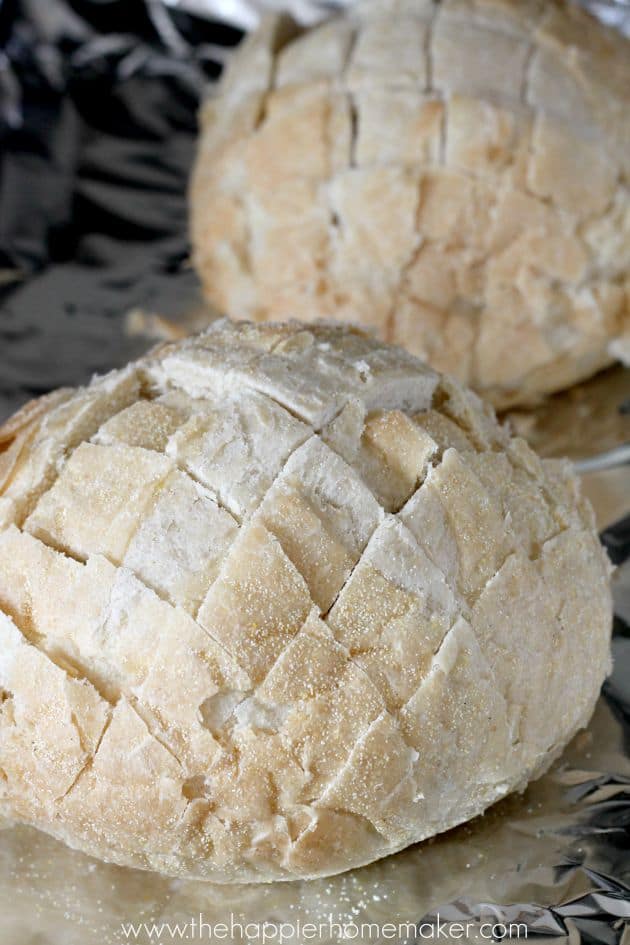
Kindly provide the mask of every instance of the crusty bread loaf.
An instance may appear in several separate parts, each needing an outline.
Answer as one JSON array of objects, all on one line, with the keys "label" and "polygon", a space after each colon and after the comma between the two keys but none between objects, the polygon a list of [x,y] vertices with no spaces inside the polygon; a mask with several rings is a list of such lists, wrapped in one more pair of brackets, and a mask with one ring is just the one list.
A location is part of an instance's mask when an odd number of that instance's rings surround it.
[{"label": "crusty bread loaf", "polygon": [[325,875],[373,860],[472,817],[543,770],[590,715],[609,664],[611,609],[608,562],[568,464],[539,460],[523,441],[509,436],[478,398],[405,353],[345,327],[218,322],[203,334],[157,349],[151,356],[75,391],[61,391],[8,422],[0,441],[0,811],[107,860],[216,881],[261,881]]},{"label": "crusty bread loaf", "polygon": [[529,402],[590,375],[630,351],[630,42],[573,5],[549,0],[360,0],[349,13],[303,33],[272,19],[242,45],[218,90],[202,107],[199,149],[191,189],[193,256],[207,296],[223,313],[254,319],[338,317],[373,328],[383,339],[397,342],[481,392],[498,406]]}]

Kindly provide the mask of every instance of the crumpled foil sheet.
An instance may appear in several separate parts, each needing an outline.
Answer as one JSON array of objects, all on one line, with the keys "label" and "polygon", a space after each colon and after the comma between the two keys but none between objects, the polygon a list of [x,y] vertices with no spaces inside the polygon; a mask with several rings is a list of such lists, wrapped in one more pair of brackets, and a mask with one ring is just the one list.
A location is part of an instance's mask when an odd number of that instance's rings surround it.
[{"label": "crumpled foil sheet", "polygon": [[209,17],[168,10],[157,0],[6,0],[0,3],[0,422],[21,403],[54,387],[86,382],[92,374],[120,366],[146,349],[150,341],[137,328],[133,310],[158,311],[160,316],[175,319],[199,305],[196,280],[188,264],[186,187],[196,136],[196,111],[204,86],[220,72],[221,63],[242,34],[238,29]]},{"label": "crumpled foil sheet", "polygon": [[[187,261],[186,180],[194,149],[196,104],[234,45],[265,8],[288,9],[304,23],[321,18],[334,4],[304,0],[5,0],[0,3],[0,420],[23,401],[58,385],[81,382],[142,352],[154,338],[207,318]],[[615,666],[587,732],[580,733],[551,772],[521,795],[509,798],[472,823],[371,866],[329,880],[247,887],[215,887],[102,864],[30,829],[6,825],[0,831],[0,945],[102,945],[210,940],[181,924],[202,916],[205,922],[321,922],[330,919],[349,928],[347,940],[391,942],[391,935],[352,936],[352,923],[417,923],[424,933],[393,939],[399,943],[427,941],[427,927],[434,922],[434,941],[462,940],[439,933],[440,923],[472,922],[466,941],[486,941],[479,929],[488,916],[526,925],[528,938],[554,943],[630,943],[630,565],[619,569],[616,580]],[[514,412],[509,421],[547,455],[569,454],[575,459],[592,458],[630,441],[630,372],[614,369],[531,412]],[[614,559],[621,564],[630,554],[630,524],[618,522],[630,509],[630,469],[586,473],[583,480]],[[590,3],[600,17],[630,32],[628,2]],[[131,934],[127,923],[171,923],[171,927]],[[236,933],[231,942],[255,942],[261,939]],[[315,940],[331,945],[340,941],[338,933]]]}]

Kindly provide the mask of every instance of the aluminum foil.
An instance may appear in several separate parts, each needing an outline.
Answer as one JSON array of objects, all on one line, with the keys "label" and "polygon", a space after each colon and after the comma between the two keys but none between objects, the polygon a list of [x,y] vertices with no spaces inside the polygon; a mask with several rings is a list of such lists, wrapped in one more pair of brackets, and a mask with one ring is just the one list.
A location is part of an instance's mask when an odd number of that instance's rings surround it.
[{"label": "aluminum foil", "polygon": [[222,62],[242,33],[208,16],[202,18],[167,9],[151,0],[22,0],[17,3],[0,3],[0,421],[21,403],[52,388],[87,381],[91,375],[123,364],[146,349],[151,340],[134,330],[133,310],[156,311],[173,320],[198,305],[196,281],[188,265],[186,186],[196,136],[196,109],[205,84],[218,74]]},{"label": "aluminum foil", "polygon": [[[303,0],[6,0],[0,4],[0,419],[22,401],[58,385],[81,382],[140,353],[155,337],[193,326],[207,316],[187,261],[186,182],[194,147],[196,103],[245,29],[252,27],[263,9],[283,7],[305,23],[321,18],[333,4]],[[123,942],[209,941],[207,925],[236,924],[232,942],[260,942],[264,923],[285,923],[285,940],[305,945],[297,923],[331,924],[331,931],[308,941],[461,941],[453,923],[467,923],[466,941],[487,941],[481,930],[489,918],[519,927],[519,937],[553,942],[630,944],[630,573],[621,565],[616,578],[615,666],[588,730],[578,736],[552,771],[522,795],[509,798],[472,823],[369,867],[325,881],[227,888],[180,881],[100,863],[30,829],[6,825],[0,832],[0,945],[108,945]],[[630,511],[630,468],[597,469],[587,464],[630,442],[630,373],[615,369],[531,412],[514,412],[509,421],[547,455],[567,453],[583,464],[585,485],[614,560],[622,564],[630,552],[630,527],[619,520]],[[620,1],[591,3],[598,15],[630,32],[630,9]],[[392,937],[390,923],[411,923],[418,930]]]}]

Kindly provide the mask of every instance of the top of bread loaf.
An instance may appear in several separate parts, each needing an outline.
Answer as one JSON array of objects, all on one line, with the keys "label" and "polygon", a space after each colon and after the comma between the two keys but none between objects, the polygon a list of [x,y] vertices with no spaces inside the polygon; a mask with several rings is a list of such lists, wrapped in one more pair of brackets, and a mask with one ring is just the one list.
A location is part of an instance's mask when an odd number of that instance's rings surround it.
[{"label": "top of bread loaf", "polygon": [[301,31],[283,19],[267,21],[235,54],[220,85],[203,107],[198,155],[190,191],[194,259],[209,299],[223,312],[253,319],[335,317],[370,327],[480,391],[499,405],[528,401],[573,383],[627,353],[630,322],[630,41],[571,4],[545,0],[394,0],[386,2],[363,1],[317,28]]},{"label": "top of bread loaf", "polygon": [[357,865],[468,819],[543,768],[588,717],[608,666],[610,619],[609,570],[588,509],[567,464],[539,461],[521,440],[513,440],[478,399],[405,353],[342,326],[221,324],[74,391],[60,391],[22,411],[0,431],[0,725],[0,809],[107,860],[231,882],[328,874]]}]

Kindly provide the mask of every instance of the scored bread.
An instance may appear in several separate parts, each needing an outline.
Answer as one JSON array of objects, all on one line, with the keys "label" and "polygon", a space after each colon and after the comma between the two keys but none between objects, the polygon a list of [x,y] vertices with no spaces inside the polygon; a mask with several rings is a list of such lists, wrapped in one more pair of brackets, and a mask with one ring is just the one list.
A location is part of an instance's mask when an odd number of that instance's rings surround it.
[{"label": "scored bread", "polygon": [[630,41],[573,5],[549,0],[361,0],[346,14],[303,32],[284,20],[270,20],[242,44],[219,86],[202,107],[200,137],[190,196],[193,257],[208,299],[224,314],[257,320],[339,318],[372,328],[381,338],[404,345],[438,369],[453,374],[499,406],[530,402],[591,375],[617,358],[630,359]]},{"label": "scored bread", "polygon": [[326,875],[363,864],[467,820],[543,771],[588,720],[609,667],[611,612],[609,564],[568,463],[540,460],[521,439],[512,438],[477,397],[401,350],[340,325],[221,323],[202,334],[167,346],[76,391],[63,390],[16,415],[0,436],[0,811],[108,861],[221,882],[264,881]]}]

